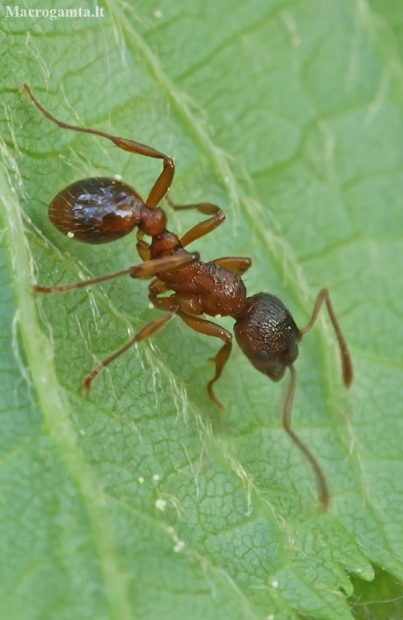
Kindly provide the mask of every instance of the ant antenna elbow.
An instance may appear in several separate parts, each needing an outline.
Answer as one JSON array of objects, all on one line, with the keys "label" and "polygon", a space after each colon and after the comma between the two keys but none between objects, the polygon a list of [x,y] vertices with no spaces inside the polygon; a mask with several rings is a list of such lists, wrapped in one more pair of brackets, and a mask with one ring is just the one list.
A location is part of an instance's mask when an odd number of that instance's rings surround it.
[{"label": "ant antenna elbow", "polygon": [[332,305],[328,289],[322,289],[319,293],[316,299],[312,316],[308,324],[300,332],[300,338],[312,328],[317,319],[323,303],[325,303],[337,338],[341,355],[343,383],[347,389],[351,385],[353,378],[353,368],[350,354]]}]

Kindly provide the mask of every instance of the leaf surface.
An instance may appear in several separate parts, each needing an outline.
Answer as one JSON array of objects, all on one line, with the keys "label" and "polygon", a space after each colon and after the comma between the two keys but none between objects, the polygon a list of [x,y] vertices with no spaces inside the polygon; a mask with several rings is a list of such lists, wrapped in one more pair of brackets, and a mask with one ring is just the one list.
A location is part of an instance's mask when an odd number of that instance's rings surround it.
[{"label": "leaf surface", "polygon": [[[104,18],[73,19],[4,19],[4,57],[9,68],[2,78],[1,220],[2,334],[1,541],[0,613],[7,618],[147,619],[164,618],[292,619],[302,614],[333,620],[352,618],[345,596],[353,591],[346,570],[370,581],[373,563],[403,579],[401,405],[401,301],[403,144],[402,94],[399,79],[401,62],[394,24],[378,18],[381,7],[335,0],[299,2],[250,0],[246,2],[138,3],[135,10],[121,3],[107,3]],[[136,139],[176,157],[177,169],[171,194],[176,202],[211,201],[223,207],[228,219],[219,229],[194,245],[207,261],[220,256],[252,256],[254,266],[244,277],[250,294],[265,290],[282,297],[300,327],[308,322],[317,291],[327,285],[352,353],[356,380],[347,394],[341,384],[337,344],[326,316],[301,343],[293,426],[320,461],[332,490],[331,514],[320,515],[313,471],[280,427],[287,380],[273,385],[236,348],[215,391],[227,408],[221,415],[209,401],[205,387],[213,369],[206,362],[220,346],[174,320],[152,341],[130,351],[101,374],[87,397],[80,388],[87,373],[159,312],[148,307],[146,283],[123,279],[64,295],[32,296],[30,284],[57,285],[116,271],[138,262],[132,236],[109,246],[85,246],[63,237],[48,222],[45,208],[56,193],[75,179],[93,175],[120,175],[145,196],[160,172],[160,163],[119,151],[104,140],[60,130],[42,116],[16,87],[27,81],[43,104],[62,120]],[[181,234],[200,220],[200,214],[167,211],[171,229]]]}]

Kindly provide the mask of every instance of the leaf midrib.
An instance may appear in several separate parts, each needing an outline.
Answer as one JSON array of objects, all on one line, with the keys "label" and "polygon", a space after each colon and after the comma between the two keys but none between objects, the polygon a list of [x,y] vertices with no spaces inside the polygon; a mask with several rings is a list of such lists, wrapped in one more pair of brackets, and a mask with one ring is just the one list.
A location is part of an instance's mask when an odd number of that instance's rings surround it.
[{"label": "leaf midrib", "polygon": [[134,616],[129,603],[125,580],[120,568],[111,528],[104,506],[104,495],[93,472],[87,463],[77,441],[77,435],[72,424],[66,399],[57,379],[53,362],[53,351],[47,338],[41,333],[34,299],[30,293],[31,275],[28,246],[26,241],[20,206],[12,189],[12,182],[8,170],[18,171],[16,163],[12,158],[5,145],[1,143],[0,147],[2,158],[0,170],[2,192],[1,197],[5,209],[4,218],[8,225],[8,250],[13,271],[14,292],[19,314],[19,327],[31,373],[43,414],[46,430],[58,448],[70,475],[76,484],[87,512],[93,531],[94,546],[97,552],[111,612],[111,617],[115,620],[133,620]]}]

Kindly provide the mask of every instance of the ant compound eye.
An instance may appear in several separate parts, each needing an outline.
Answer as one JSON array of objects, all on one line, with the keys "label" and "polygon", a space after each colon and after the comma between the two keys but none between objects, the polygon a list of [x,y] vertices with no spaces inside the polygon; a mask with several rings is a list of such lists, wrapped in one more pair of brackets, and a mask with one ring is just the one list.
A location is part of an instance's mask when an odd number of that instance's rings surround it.
[{"label": "ant compound eye", "polygon": [[270,362],[271,358],[270,354],[266,351],[262,350],[256,353],[255,356],[256,361],[260,362],[261,363]]}]

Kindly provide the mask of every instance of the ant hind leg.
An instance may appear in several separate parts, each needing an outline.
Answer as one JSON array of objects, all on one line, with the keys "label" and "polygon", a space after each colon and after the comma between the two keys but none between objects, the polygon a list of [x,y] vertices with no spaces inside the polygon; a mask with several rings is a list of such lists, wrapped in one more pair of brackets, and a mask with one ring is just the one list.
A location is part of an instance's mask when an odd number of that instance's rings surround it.
[{"label": "ant hind leg", "polygon": [[101,364],[92,371],[86,378],[84,382],[84,390],[87,391],[89,390],[93,381],[100,373],[103,370],[111,363],[123,354],[136,343],[146,339],[154,335],[159,331],[177,314],[173,311],[153,321],[144,327],[126,344],[113,354],[101,362]]},{"label": "ant hind leg", "polygon": [[155,207],[166,194],[172,182],[174,174],[175,168],[173,160],[163,153],[147,145],[128,139],[117,136],[98,130],[72,125],[61,121],[47,111],[35,96],[30,88],[27,84],[23,84],[21,88],[25,89],[34,105],[38,108],[47,119],[53,122],[61,128],[83,133],[93,134],[111,140],[117,147],[134,154],[138,154],[146,157],[163,160],[163,169],[160,175],[155,182],[146,201],[146,205],[150,207]]}]

